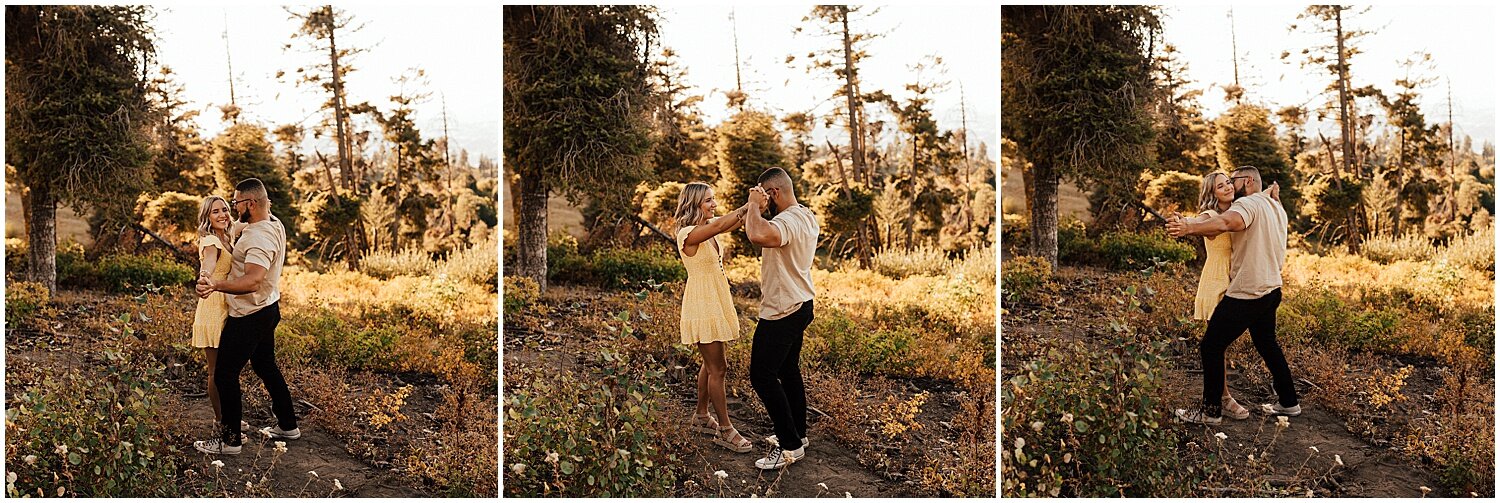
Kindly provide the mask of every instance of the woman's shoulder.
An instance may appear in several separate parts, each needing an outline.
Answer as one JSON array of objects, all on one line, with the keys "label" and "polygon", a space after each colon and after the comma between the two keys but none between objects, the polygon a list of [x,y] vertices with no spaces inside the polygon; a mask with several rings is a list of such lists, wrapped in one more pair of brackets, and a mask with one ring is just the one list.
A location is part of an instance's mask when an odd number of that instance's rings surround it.
[{"label": "woman's shoulder", "polygon": [[212,246],[227,250],[227,245],[216,236],[212,234],[201,236],[197,242],[199,249]]},{"label": "woman's shoulder", "polygon": [[1208,209],[1200,212],[1199,215],[1200,216],[1211,218],[1218,216],[1219,212],[1213,209]]}]

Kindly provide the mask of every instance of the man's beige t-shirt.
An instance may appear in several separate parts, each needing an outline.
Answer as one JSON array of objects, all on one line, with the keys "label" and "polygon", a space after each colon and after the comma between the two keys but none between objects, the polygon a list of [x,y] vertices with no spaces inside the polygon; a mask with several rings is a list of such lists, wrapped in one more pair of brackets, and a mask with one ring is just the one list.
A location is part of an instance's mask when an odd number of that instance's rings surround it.
[{"label": "man's beige t-shirt", "polygon": [[257,290],[251,293],[242,295],[225,295],[231,317],[243,317],[252,314],[269,305],[278,301],[280,297],[279,284],[286,254],[286,232],[281,221],[272,216],[265,220],[249,224],[240,231],[238,239],[234,242],[230,278],[238,278],[244,276],[247,263],[255,264],[265,268],[267,272],[265,279]]},{"label": "man's beige t-shirt", "polygon": [[776,248],[762,248],[761,303],[759,318],[767,320],[777,320],[795,313],[803,303],[814,299],[814,290],[810,274],[812,267],[820,229],[814,214],[805,206],[798,204],[778,213],[769,223],[777,228],[780,234],[782,247]]},{"label": "man's beige t-shirt", "polygon": [[1239,214],[1246,224],[1244,231],[1231,233],[1232,248],[1230,274],[1230,283],[1224,296],[1245,300],[1258,299],[1283,285],[1282,272],[1286,254],[1288,217],[1282,205],[1264,193],[1264,191],[1237,199],[1227,211]]}]

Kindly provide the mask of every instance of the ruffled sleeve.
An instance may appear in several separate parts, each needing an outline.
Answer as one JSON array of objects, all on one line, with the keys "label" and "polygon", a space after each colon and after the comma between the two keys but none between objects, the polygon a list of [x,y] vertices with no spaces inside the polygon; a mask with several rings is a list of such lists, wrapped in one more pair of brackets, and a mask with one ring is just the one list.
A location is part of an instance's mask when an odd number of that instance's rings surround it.
[{"label": "ruffled sleeve", "polygon": [[200,250],[209,246],[213,246],[225,251],[229,251],[228,247],[216,236],[211,234],[203,236],[199,239],[197,245]]}]

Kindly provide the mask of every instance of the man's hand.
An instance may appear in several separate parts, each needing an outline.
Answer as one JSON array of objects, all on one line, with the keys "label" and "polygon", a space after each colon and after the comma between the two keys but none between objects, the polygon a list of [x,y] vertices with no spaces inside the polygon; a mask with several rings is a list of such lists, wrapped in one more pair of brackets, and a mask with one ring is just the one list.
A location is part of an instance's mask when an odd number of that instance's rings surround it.
[{"label": "man's hand", "polygon": [[1187,224],[1177,215],[1170,218],[1166,225],[1167,231],[1173,238],[1187,236]]},{"label": "man's hand", "polygon": [[749,195],[749,201],[757,210],[766,208],[768,207],[769,197],[765,190],[758,186],[750,188]]},{"label": "man's hand", "polygon": [[195,287],[195,291],[199,298],[207,298],[210,294],[214,292],[214,283],[210,278],[205,276],[206,277],[200,277]]},{"label": "man's hand", "polygon": [[1273,182],[1269,188],[1266,191],[1271,198],[1279,202],[1279,182]]}]

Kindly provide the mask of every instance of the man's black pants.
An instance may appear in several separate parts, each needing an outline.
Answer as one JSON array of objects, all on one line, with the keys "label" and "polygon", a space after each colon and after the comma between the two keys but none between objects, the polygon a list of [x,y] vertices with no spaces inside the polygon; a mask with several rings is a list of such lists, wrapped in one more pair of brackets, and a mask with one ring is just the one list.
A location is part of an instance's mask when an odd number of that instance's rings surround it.
[{"label": "man's black pants", "polygon": [[297,428],[292,399],[286,382],[275,360],[275,329],[281,318],[277,301],[245,317],[228,317],[221,336],[214,381],[220,396],[222,421],[220,438],[228,445],[240,445],[240,424],[243,413],[242,393],[239,378],[244,365],[249,362],[257,376],[262,380],[272,400],[272,407],[280,428],[285,431]]},{"label": "man's black pants", "polygon": [[1225,354],[1229,346],[1248,328],[1257,351],[1263,359],[1272,376],[1274,389],[1282,406],[1289,407],[1299,404],[1291,372],[1275,334],[1277,310],[1282,298],[1282,290],[1278,288],[1258,299],[1249,300],[1224,297],[1216,307],[1209,322],[1206,333],[1200,345],[1200,355],[1203,367],[1204,411],[1209,416],[1220,417],[1225,379]]},{"label": "man's black pants", "polygon": [[807,435],[807,405],[804,386],[799,363],[805,330],[813,320],[813,300],[808,300],[794,313],[778,320],[759,319],[753,338],[750,371],[751,383],[770,417],[781,448],[785,450],[795,450],[801,447],[803,438]]}]

